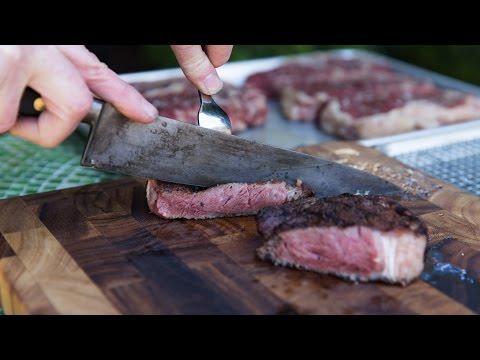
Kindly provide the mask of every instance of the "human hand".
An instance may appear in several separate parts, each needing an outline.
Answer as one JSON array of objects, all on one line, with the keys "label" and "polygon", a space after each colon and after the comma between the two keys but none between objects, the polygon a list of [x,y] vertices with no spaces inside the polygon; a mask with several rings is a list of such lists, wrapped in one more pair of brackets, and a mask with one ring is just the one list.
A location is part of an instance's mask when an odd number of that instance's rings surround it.
[{"label": "human hand", "polygon": [[[58,145],[73,132],[90,109],[93,98],[92,93],[113,105],[128,118],[141,122],[150,123],[158,113],[154,106],[148,102],[130,85],[121,79],[92,53],[82,45],[0,45],[0,134],[9,131],[14,135],[45,147],[53,147]],[[40,93],[47,107],[38,118],[28,117],[18,117],[19,105],[23,92],[28,86]]]},{"label": "human hand", "polygon": [[215,68],[219,67],[226,63],[230,57],[234,45],[205,45],[205,52],[200,45],[172,45],[171,47],[183,71],[188,79],[202,92],[209,95],[214,94],[221,90],[223,84],[216,71]]}]

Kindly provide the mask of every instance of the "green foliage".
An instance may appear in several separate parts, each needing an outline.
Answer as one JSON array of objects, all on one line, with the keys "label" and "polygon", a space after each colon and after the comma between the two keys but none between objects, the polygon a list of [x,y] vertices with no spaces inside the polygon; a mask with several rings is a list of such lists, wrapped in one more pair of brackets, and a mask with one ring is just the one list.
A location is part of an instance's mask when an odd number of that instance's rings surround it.
[{"label": "green foliage", "polygon": [[348,47],[351,48],[371,48],[371,46],[359,45],[342,46],[334,45],[239,45],[234,47],[231,59],[234,60],[243,60],[276,56],[306,53],[314,51],[324,50]]},{"label": "green foliage", "polygon": [[480,84],[480,45],[387,45],[382,47],[382,52],[390,56],[442,73],[471,83]]},{"label": "green foliage", "polygon": [[143,64],[148,67],[157,68],[168,68],[177,67],[178,64],[173,53],[168,45],[145,45],[141,48],[139,56]]},{"label": "green foliage", "polygon": [[[385,54],[441,73],[473,83],[480,84],[480,45],[475,45],[236,45],[232,54],[231,61],[305,53],[321,50],[344,48],[357,48],[369,50]],[[163,45],[143,45],[140,56],[142,62],[152,68],[165,68],[178,66],[169,46]]]}]

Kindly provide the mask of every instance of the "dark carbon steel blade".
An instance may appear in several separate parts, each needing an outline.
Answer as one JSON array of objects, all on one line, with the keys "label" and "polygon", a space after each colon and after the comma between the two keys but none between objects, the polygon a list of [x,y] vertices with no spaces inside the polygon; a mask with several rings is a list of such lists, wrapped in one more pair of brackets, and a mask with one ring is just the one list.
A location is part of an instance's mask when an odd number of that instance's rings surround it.
[{"label": "dark carbon steel blade", "polygon": [[314,190],[318,196],[334,196],[342,193],[375,194],[400,194],[401,190],[389,182],[365,172],[318,157],[273,147],[167,118],[159,117],[155,122],[146,125],[130,121],[119,113],[110,104],[105,104],[98,119],[92,128],[81,163],[85,166],[135,176],[156,179],[169,182],[206,187],[228,182],[251,182],[267,180],[285,180],[293,184],[299,179]]}]

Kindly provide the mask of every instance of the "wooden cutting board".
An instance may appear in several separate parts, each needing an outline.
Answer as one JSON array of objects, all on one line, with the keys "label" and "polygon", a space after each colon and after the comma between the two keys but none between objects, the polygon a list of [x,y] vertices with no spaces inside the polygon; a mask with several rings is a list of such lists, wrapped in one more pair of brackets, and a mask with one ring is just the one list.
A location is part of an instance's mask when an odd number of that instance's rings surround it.
[{"label": "wooden cutting board", "polygon": [[129,179],[0,201],[0,303],[7,314],[319,314],[470,314],[480,312],[480,202],[478,198],[412,169],[375,151],[352,143],[336,142],[303,148],[305,152],[319,155],[371,171],[429,199],[407,201],[406,205],[425,220],[429,227],[430,235],[426,265],[422,278],[405,287],[375,283],[355,284],[329,276],[275,266],[257,259],[254,252],[261,244],[253,217],[229,218],[197,221],[185,220],[163,220],[149,213],[145,199],[145,182]]}]

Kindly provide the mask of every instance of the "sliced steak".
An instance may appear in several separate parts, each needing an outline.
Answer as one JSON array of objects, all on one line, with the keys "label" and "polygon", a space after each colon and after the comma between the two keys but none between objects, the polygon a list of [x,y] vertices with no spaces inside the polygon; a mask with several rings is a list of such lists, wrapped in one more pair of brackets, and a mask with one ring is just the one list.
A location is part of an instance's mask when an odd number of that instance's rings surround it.
[{"label": "sliced steak", "polygon": [[[153,104],[158,110],[160,115],[193,124],[197,123],[197,115],[199,108],[199,99],[198,92],[188,80],[184,78],[175,78],[175,79],[144,83],[133,84],[142,94],[145,98]],[[257,89],[249,87],[238,87],[228,84],[224,84],[222,91],[215,96],[215,100],[229,116],[232,123],[232,130],[237,133],[249,127],[254,127],[262,125],[266,120],[268,111],[266,98],[264,94]]]},{"label": "sliced steak", "polygon": [[199,189],[189,186],[149,180],[147,184],[147,202],[151,211],[161,217],[171,219],[183,218],[188,219],[202,219],[220,217],[248,215],[256,214],[261,209],[268,206],[279,205],[295,200],[313,195],[312,191],[300,185],[292,186],[280,181],[248,184],[244,183],[238,183],[224,184],[205,189]]},{"label": "sliced steak", "polygon": [[380,280],[385,282],[406,284],[419,276],[424,267],[424,257],[427,239],[427,229],[423,223],[406,209],[393,200],[382,196],[357,196],[346,194],[335,197],[322,199],[310,198],[299,200],[285,205],[266,208],[257,213],[258,230],[267,242],[257,250],[258,257],[272,261],[277,265],[291,266],[358,281]]}]

